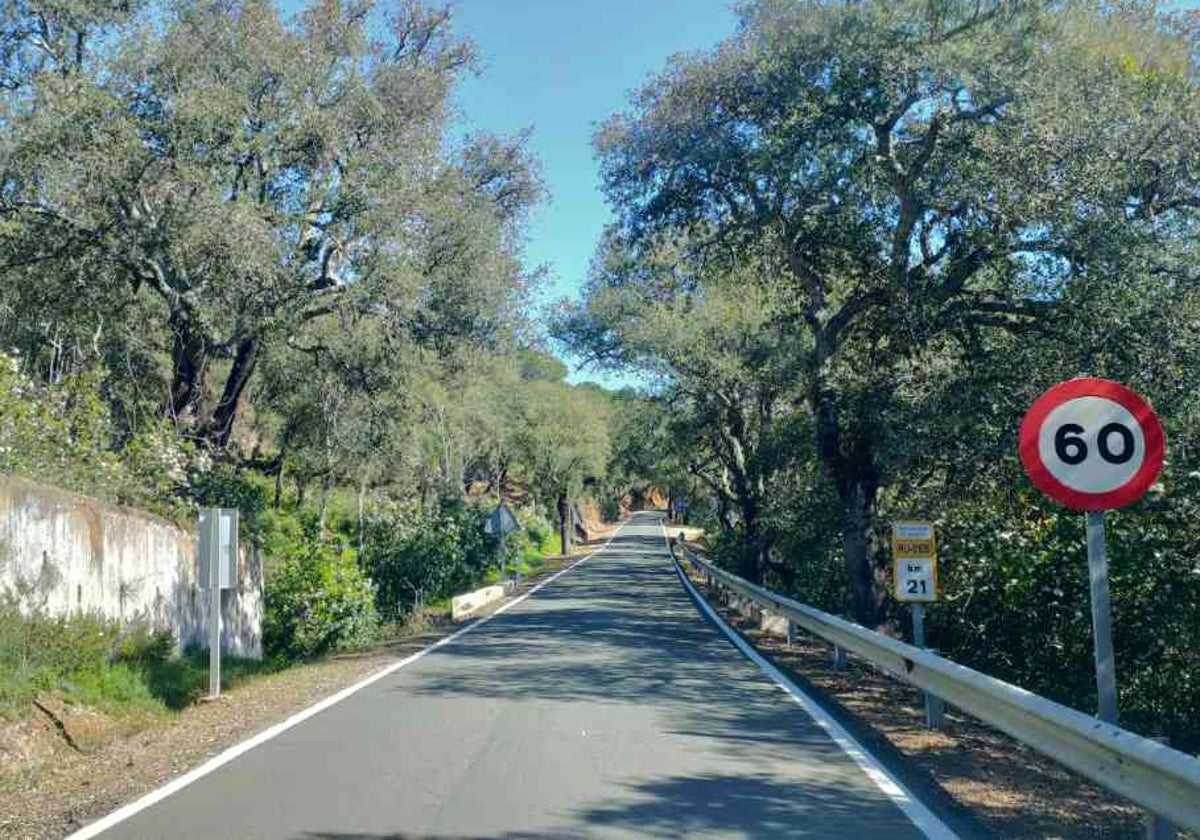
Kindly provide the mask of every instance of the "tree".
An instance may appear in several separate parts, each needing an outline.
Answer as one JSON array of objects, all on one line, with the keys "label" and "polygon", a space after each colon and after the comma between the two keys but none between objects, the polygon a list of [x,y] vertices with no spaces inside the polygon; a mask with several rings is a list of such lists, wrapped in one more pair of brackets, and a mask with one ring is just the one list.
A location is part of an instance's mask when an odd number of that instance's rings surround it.
[{"label": "tree", "polygon": [[[774,306],[767,290],[752,286],[753,260],[723,274],[688,260],[678,244],[663,245],[656,251],[632,249],[612,230],[589,279],[582,306],[566,308],[555,327],[558,335],[584,357],[603,364],[631,366],[662,382],[656,405],[666,416],[662,429],[671,439],[646,441],[657,448],[646,465],[652,469],[669,452],[678,472],[699,479],[716,498],[720,522],[729,533],[735,530],[743,546],[737,559],[738,573],[757,582],[766,570],[790,580],[790,569],[770,556],[774,535],[764,520],[773,476],[787,467],[792,458],[776,446],[777,437],[790,420],[795,371],[793,357],[772,317]],[[637,444],[622,440],[624,448]]]},{"label": "tree", "polygon": [[288,25],[270,0],[197,0],[158,8],[113,38],[76,38],[82,56],[66,74],[32,73],[27,88],[7,98],[0,216],[6,224],[3,248],[9,284],[55,282],[106,302],[108,312],[140,307],[159,325],[170,361],[168,412],[218,450],[227,446],[242,397],[267,344],[299,341],[314,322],[372,317],[423,342],[443,348],[463,335],[487,336],[505,328],[495,314],[518,302],[522,289],[512,243],[521,215],[540,190],[518,140],[477,137],[453,160],[442,151],[452,83],[473,64],[472,48],[449,34],[449,13],[406,0],[391,11],[383,34],[372,36],[367,20],[372,4],[342,0],[314,3]]},{"label": "tree", "polygon": [[585,479],[603,477],[610,451],[609,423],[611,404],[604,394],[582,386],[573,386],[538,378],[524,382],[519,418],[515,427],[517,449],[535,496],[546,510],[555,509],[559,522],[563,554],[569,553],[571,524],[568,506],[572,494],[581,488]]},{"label": "tree", "polygon": [[722,264],[755,254],[763,282],[793,301],[784,322],[803,361],[804,398],[813,419],[812,447],[842,506],[843,553],[858,621],[873,627],[882,617],[884,563],[877,507],[881,491],[894,483],[896,456],[887,443],[906,374],[936,350],[949,365],[969,360],[989,332],[1052,329],[1074,290],[1114,283],[1130,265],[1174,284],[1195,279],[1181,253],[1194,236],[1200,199],[1197,178],[1198,101],[1191,45],[1156,16],[1154,3],[904,0],[884,3],[760,0],[742,7],[739,33],[708,54],[678,59],[634,98],[632,114],[613,117],[596,135],[606,186],[630,243],[651,250],[666,237],[686,234],[694,260]]}]

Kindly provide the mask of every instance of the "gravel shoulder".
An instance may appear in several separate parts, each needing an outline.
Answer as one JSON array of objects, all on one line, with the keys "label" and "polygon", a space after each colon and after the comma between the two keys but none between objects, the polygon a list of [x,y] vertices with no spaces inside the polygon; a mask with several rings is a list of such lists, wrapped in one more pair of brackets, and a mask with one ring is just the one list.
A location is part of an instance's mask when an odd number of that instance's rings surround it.
[{"label": "gravel shoulder", "polygon": [[[65,836],[166,783],[226,749],[460,629],[466,622],[454,624],[445,616],[434,616],[426,629],[370,649],[339,655],[250,680],[225,692],[219,700],[192,706],[174,715],[114,721],[90,710],[51,709],[72,734],[79,750],[68,746],[48,715],[42,714],[0,726],[0,838],[19,840],[51,840]],[[523,581],[509,598],[494,603],[471,619],[490,613],[564,567],[571,558],[551,558],[539,574]],[[580,547],[583,554],[595,547]]]}]

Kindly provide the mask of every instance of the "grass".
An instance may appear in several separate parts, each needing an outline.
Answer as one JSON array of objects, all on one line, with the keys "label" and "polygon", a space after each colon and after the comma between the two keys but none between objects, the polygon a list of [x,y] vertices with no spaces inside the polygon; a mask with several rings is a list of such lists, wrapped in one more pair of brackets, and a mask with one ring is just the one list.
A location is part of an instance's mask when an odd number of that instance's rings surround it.
[{"label": "grass", "polygon": [[[86,706],[116,717],[137,713],[169,713],[196,702],[208,689],[208,652],[193,649],[177,655],[170,632],[154,632],[143,626],[120,628],[116,622],[96,615],[56,616],[37,611],[22,612],[13,598],[0,601],[0,718],[17,718],[28,714],[36,697],[46,693],[55,694],[68,704]],[[226,656],[222,657],[222,688],[232,687],[256,675],[279,670],[285,663]]]},{"label": "grass", "polygon": [[[27,715],[34,699],[44,692],[56,693],[68,704],[86,706],[113,716],[142,712],[162,713],[175,712],[195,703],[208,692],[208,651],[199,651],[171,657],[148,666],[119,662],[65,672],[46,667],[26,668],[0,664],[0,717],[12,719]],[[223,656],[221,664],[221,684],[224,691],[255,677],[281,670],[287,664],[274,660],[257,660]]]},{"label": "grass", "polygon": [[[522,540],[516,558],[509,557],[508,571],[510,575],[517,574],[526,578],[540,573],[547,567],[549,558],[558,555],[558,536],[550,531],[538,544],[528,540]],[[486,585],[498,583],[501,578],[501,571],[498,567],[488,570],[482,582]]]},{"label": "grass", "polygon": [[[145,668],[142,673],[149,691],[165,708],[176,711],[194,703],[207,694],[209,683],[209,653],[205,650],[187,651],[183,656],[174,656]],[[227,690],[258,676],[278,672],[290,664],[280,659],[267,659],[259,660],[223,655],[221,661],[221,689]]]}]

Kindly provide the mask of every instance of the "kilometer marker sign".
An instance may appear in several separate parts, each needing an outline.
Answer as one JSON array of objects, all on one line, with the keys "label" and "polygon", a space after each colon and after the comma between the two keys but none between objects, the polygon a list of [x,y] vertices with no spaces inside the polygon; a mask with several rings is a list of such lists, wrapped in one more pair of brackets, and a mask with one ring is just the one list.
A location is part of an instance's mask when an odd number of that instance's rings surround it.
[{"label": "kilometer marker sign", "polygon": [[1066,507],[1084,512],[1121,508],[1138,500],[1154,483],[1163,465],[1165,440],[1160,421],[1148,402],[1135,392],[1113,381],[1095,378],[1077,378],[1052,387],[1033,404],[1022,422],[1020,433],[1020,458],[1034,485],[1053,500]]},{"label": "kilometer marker sign", "polygon": [[933,523],[924,521],[898,521],[893,524],[892,535],[893,570],[896,600],[902,602],[932,602],[938,600],[937,557]]}]

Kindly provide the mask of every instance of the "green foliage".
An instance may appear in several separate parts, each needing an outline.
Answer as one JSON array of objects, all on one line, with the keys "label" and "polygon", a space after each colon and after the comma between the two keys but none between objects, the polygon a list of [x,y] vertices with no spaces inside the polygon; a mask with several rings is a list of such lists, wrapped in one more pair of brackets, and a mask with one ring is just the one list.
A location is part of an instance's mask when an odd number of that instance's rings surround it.
[{"label": "green foliage", "polygon": [[164,700],[153,688],[144,672],[119,662],[103,667],[69,672],[59,679],[56,686],[68,702],[83,705],[110,713],[124,713],[135,710],[161,711]]},{"label": "green foliage", "polygon": [[399,621],[426,603],[461,593],[483,578],[485,572],[496,560],[495,539],[484,532],[485,512],[456,498],[442,499],[436,510],[427,512],[413,506],[398,507],[373,517],[369,525],[363,561],[377,587],[379,612],[386,621]]},{"label": "green foliage", "polygon": [[[116,716],[136,711],[156,713],[181,709],[197,701],[208,689],[208,651],[192,651],[177,656],[171,631],[154,631],[140,622],[121,628],[117,622],[86,614],[54,616],[37,609],[21,609],[19,600],[11,594],[0,600],[0,716],[19,716],[41,692],[56,692],[68,703],[85,705]],[[222,660],[222,687],[230,687],[247,678],[278,669],[281,663],[224,656]]]},{"label": "green foliage", "polygon": [[548,509],[552,509],[561,493],[578,491],[585,479],[602,477],[606,472],[611,446],[609,432],[612,404],[606,395],[583,386],[571,387],[541,379],[534,379],[524,383],[515,426],[515,449],[519,453],[538,501]]},{"label": "green foliage", "polygon": [[[938,517],[941,569],[946,600],[927,611],[930,643],[955,660],[1082,710],[1095,710],[1097,700],[1093,666],[1089,582],[1083,515],[1054,508],[1019,477],[1019,466],[1010,458],[1005,466],[1012,483],[1009,489],[980,481],[971,497],[945,498],[934,492],[922,493],[920,511]],[[1156,492],[1135,507],[1107,516],[1114,637],[1122,725],[1145,734],[1168,734],[1175,745],[1192,752],[1200,751],[1200,695],[1193,676],[1200,672],[1200,569],[1195,563],[1200,537],[1195,524],[1198,477],[1171,465],[1165,484],[1170,490]],[[895,612],[897,623],[907,624],[902,610]]]},{"label": "green foliage", "polygon": [[[148,374],[151,396],[117,388],[126,421],[142,410],[178,423],[206,444],[223,451],[234,438],[234,422],[256,368],[265,360],[305,366],[303,350],[320,347],[338,361],[388,363],[379,342],[442,353],[467,344],[494,346],[511,339],[524,280],[518,258],[519,228],[542,191],[522,135],[507,140],[482,134],[446,143],[454,85],[474,64],[472,47],[449,30],[450,16],[415,2],[394,2],[376,18],[348,2],[311,2],[293,16],[271,3],[191,0],[155,5],[131,26],[117,27],[113,16],[80,15],[83,29],[64,53],[44,53],[45,73],[19,61],[39,23],[37,8],[6,8],[13,40],[4,56],[20,64],[19,83],[5,84],[3,163],[11,176],[3,204],[1,304],[19,316],[0,322],[0,341],[23,348],[51,380],[78,358],[98,356],[133,381]],[[335,402],[375,390],[378,383],[325,358],[319,366]]]},{"label": "green foliage", "polygon": [[120,440],[110,406],[102,399],[112,381],[101,369],[84,369],[63,377],[52,385],[26,373],[21,355],[0,353],[0,472],[14,473],[108,501],[135,506],[178,519],[189,518],[193,511],[186,498],[193,483],[207,487],[209,462],[165,420],[152,421],[125,440]]},{"label": "green foliage", "polygon": [[515,514],[522,527],[517,532],[508,535],[506,542],[508,569],[510,574],[517,573],[524,575],[534,574],[543,566],[546,558],[558,554],[559,546],[554,527],[539,516],[531,509],[518,509]]},{"label": "green foliage", "polygon": [[61,673],[100,668],[108,662],[119,636],[118,623],[92,614],[78,613],[66,616],[54,616],[36,608],[22,611],[20,601],[12,592],[0,597],[0,665],[9,668],[34,670],[51,669]]},{"label": "green foliage", "polygon": [[124,637],[117,622],[93,615],[79,613],[66,616],[54,616],[32,606],[22,610],[21,600],[11,592],[0,599],[0,714],[19,715],[39,692],[58,691],[70,702],[83,703],[107,711],[119,712],[134,709],[154,709],[156,702],[141,668],[114,660],[119,656],[141,657],[142,644],[152,638],[138,630]]},{"label": "green foliage", "polygon": [[259,520],[268,507],[267,491],[254,475],[237,469],[235,465],[223,462],[214,465],[208,470],[194,474],[189,489],[189,494],[194,505],[201,507],[218,507],[237,508],[239,512],[243,537],[258,537],[261,526]]},{"label": "green foliage", "polygon": [[264,646],[268,655],[297,659],[311,658],[339,649],[366,643],[373,639],[378,623],[375,607],[375,588],[361,570],[353,554],[338,541],[322,539],[311,526],[306,528],[302,539],[283,555],[274,557],[274,567],[265,584],[263,634]]},{"label": "green foliage", "polygon": [[[117,666],[126,663],[138,674],[155,700],[169,710],[177,711],[197,702],[208,693],[209,685],[209,652],[204,649],[187,650],[181,657],[169,651],[164,655],[162,649],[152,639],[150,651],[136,653],[130,658],[117,659]],[[280,658],[250,659],[223,653],[221,661],[221,690],[229,689],[251,678],[272,673],[286,667],[288,663]]]}]

